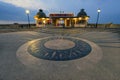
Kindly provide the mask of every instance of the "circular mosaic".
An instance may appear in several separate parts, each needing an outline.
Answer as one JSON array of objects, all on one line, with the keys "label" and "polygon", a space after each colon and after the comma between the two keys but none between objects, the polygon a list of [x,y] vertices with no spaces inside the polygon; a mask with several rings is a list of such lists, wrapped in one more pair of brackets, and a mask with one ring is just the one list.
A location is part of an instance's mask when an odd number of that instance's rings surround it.
[{"label": "circular mosaic", "polygon": [[30,44],[28,48],[28,52],[32,55],[38,58],[43,59],[57,61],[61,61],[72,60],[76,59],[81,58],[87,55],[91,52],[91,46],[87,43],[84,41],[77,39],[69,37],[51,37],[43,39],[33,42],[35,43]]}]

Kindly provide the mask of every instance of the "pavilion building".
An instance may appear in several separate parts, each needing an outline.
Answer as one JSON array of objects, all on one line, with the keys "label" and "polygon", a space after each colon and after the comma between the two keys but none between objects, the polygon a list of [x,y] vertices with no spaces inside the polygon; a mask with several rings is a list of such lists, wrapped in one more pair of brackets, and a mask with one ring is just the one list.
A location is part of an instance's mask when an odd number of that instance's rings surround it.
[{"label": "pavilion building", "polygon": [[53,13],[49,14],[49,17],[47,17],[45,13],[44,13],[42,9],[40,9],[38,13],[34,16],[34,18],[36,22],[36,26],[39,27],[50,26],[48,25],[59,27],[86,27],[88,22],[89,16],[87,16],[87,13],[83,10],[85,9],[81,9],[79,13],[78,13],[76,17],[73,13],[63,13],[65,12],[61,13]]}]

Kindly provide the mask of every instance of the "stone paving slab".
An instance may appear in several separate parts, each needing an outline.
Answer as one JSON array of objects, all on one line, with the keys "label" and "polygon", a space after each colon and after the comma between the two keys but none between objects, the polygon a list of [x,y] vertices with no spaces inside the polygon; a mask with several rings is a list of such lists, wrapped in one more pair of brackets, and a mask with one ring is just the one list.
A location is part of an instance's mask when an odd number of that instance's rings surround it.
[{"label": "stone paving slab", "polygon": [[[28,59],[28,62],[24,61],[28,58],[21,59],[19,58],[17,53],[20,48],[24,45],[30,43],[28,42],[34,41],[34,40],[57,35],[58,34],[53,33],[51,34],[42,33],[39,31],[35,32],[31,31],[22,31],[24,32],[20,32],[6,33],[0,34],[0,80],[119,80],[120,78],[120,70],[119,72],[120,64],[120,53],[119,55],[120,49],[120,36],[118,32],[112,33],[114,32],[102,31],[87,31],[78,33],[78,32],[73,34],[68,32],[68,35],[66,36],[81,38],[91,42],[100,47],[100,48],[102,52],[102,57],[99,59],[100,55],[97,51],[96,54],[99,54],[95,58],[100,60],[97,61],[90,57],[85,57],[86,59],[83,58],[70,61],[65,61],[59,62],[55,61],[51,61],[40,59],[34,57],[29,55],[25,57],[30,57],[32,58]],[[25,48],[21,50],[21,55],[25,53],[23,51]],[[58,36],[61,35],[60,33]]]}]

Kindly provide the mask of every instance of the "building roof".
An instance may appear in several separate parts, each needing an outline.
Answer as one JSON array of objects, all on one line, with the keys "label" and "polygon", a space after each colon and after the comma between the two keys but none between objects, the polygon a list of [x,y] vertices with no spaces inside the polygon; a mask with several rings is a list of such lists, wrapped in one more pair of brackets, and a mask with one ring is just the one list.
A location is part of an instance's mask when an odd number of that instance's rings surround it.
[{"label": "building roof", "polygon": [[39,12],[37,13],[37,17],[40,18],[45,18],[46,16],[46,15],[41,8],[40,10],[39,8]]},{"label": "building roof", "polygon": [[63,14],[59,13],[53,13],[48,16],[50,17],[59,18],[60,17],[64,17],[62,18],[69,17],[74,17],[74,14],[70,13],[61,13]]},{"label": "building roof", "polygon": [[87,13],[83,10],[85,9],[81,9],[81,10],[77,15],[77,17],[83,17],[87,16]]}]

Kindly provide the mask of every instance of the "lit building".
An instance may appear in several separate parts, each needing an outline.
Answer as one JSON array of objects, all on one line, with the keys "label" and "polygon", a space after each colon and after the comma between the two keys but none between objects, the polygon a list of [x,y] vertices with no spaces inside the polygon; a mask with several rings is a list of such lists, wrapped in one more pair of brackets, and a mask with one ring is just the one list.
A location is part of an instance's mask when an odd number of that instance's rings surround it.
[{"label": "lit building", "polygon": [[86,26],[88,22],[89,16],[87,16],[86,11],[85,13],[84,9],[80,9],[82,10],[76,15],[78,16],[74,16],[74,14],[72,13],[67,13],[61,12],[63,13],[59,12],[61,13],[53,13],[49,14],[49,17],[47,17],[45,13],[44,13],[42,9],[40,9],[38,13],[34,16],[34,18],[36,21],[36,26],[39,27],[50,26],[48,25],[59,27],[86,27]]}]

